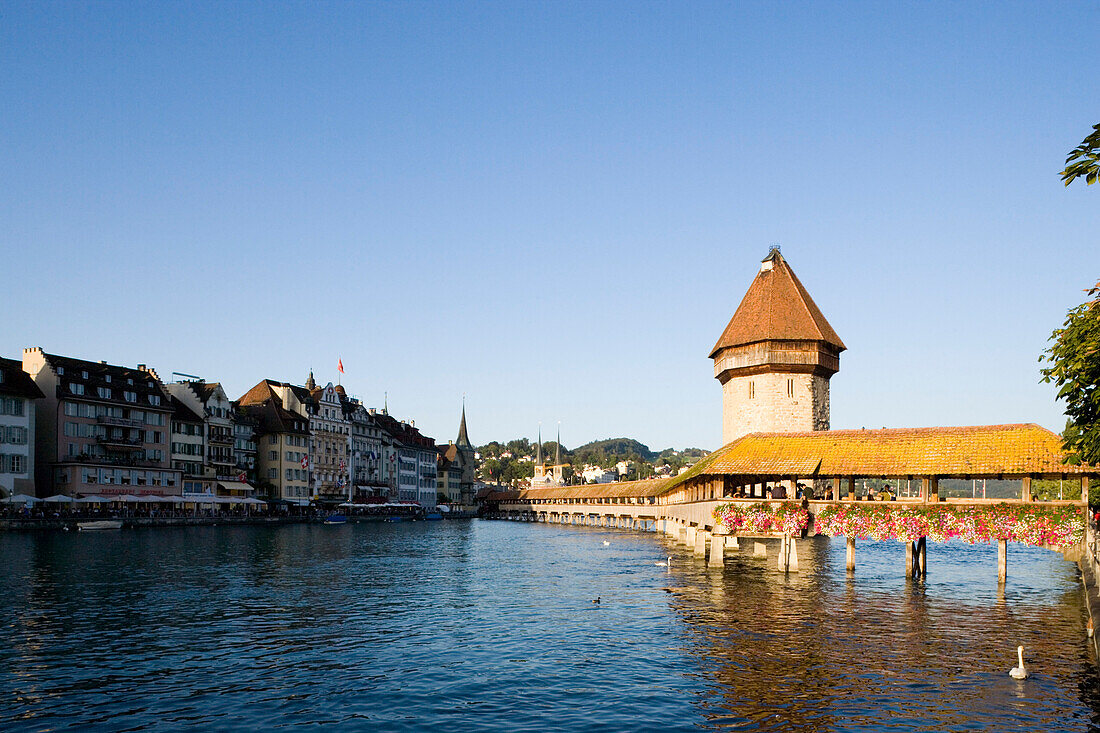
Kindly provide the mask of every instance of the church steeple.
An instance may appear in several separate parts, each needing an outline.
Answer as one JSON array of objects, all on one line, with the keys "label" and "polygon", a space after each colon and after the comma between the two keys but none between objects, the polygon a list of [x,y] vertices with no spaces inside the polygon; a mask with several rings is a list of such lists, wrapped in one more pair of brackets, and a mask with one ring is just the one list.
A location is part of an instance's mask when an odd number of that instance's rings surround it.
[{"label": "church steeple", "polygon": [[559,424],[557,434],[557,438],[555,450],[555,457],[554,466],[561,466],[561,455],[560,432],[560,422]]},{"label": "church steeple", "polygon": [[461,420],[456,445],[465,448],[472,447],[468,437],[465,412],[464,401],[463,401]]},{"label": "church steeple", "polygon": [[306,388],[312,391],[316,388],[316,382],[315,382],[313,370],[311,369],[309,373],[309,376],[306,382]]},{"label": "church steeple", "polygon": [[536,466],[541,466],[543,463],[542,454],[541,431],[541,424],[539,427],[537,449],[535,463]]}]

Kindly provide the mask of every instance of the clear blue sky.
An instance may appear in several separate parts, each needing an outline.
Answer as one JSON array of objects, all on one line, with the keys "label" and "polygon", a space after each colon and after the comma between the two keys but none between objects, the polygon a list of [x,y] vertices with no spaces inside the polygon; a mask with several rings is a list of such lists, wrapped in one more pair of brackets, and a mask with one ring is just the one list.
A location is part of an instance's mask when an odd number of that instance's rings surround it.
[{"label": "clear blue sky", "polygon": [[223,382],[234,398],[262,378],[303,382],[311,365],[322,382],[335,379],[342,356],[349,391],[416,424],[441,442],[455,437],[463,392],[474,442],[561,431],[566,446],[625,434],[657,448],[719,445],[721,393],[706,355],[743,296],[770,244],[776,243],[849,348],[831,385],[834,428],[1035,422],[1059,430],[1064,422],[1052,388],[1038,383],[1038,357],[1050,332],[1100,275],[1100,186],[1064,188],[1057,176],[1066,154],[1100,119],[1095,31],[1100,25],[1099,3],[340,3],[4,3],[0,15],[0,355],[19,359],[25,345],[83,358],[196,374]]}]

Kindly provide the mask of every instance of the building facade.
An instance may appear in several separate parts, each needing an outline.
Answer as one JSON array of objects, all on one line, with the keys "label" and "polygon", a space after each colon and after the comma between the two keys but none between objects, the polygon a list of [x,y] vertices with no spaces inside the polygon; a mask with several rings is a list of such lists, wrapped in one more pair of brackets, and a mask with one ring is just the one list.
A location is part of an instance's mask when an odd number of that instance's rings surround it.
[{"label": "building facade", "polygon": [[134,494],[179,495],[182,491],[182,472],[172,468],[170,452],[171,417],[173,410],[168,395],[155,371],[140,364],[133,368],[48,354],[38,347],[24,349],[22,367],[46,397],[36,402],[36,482],[40,493],[62,493],[72,496]]},{"label": "building facade", "polygon": [[311,481],[313,496],[321,500],[342,501],[347,498],[350,488],[348,457],[351,437],[351,421],[345,413],[343,402],[346,396],[342,387],[335,386],[330,382],[324,387],[316,387],[312,372],[306,385],[310,398],[305,404],[311,432],[310,459]]},{"label": "building facade", "polygon": [[746,434],[757,432],[796,432],[828,430],[830,425],[829,380],[839,369],[841,352],[846,348],[778,250],[774,248],[762,262],[756,277],[710,354],[714,362],[714,374],[721,384],[723,392],[723,443],[727,444]]},{"label": "building facade", "polygon": [[256,467],[257,447],[256,441],[260,422],[239,407],[238,403],[233,403],[233,423],[235,468],[238,478],[255,488],[258,480]]},{"label": "building facade", "polygon": [[237,413],[235,405],[228,397],[220,383],[194,380],[171,383],[165,387],[173,396],[201,417],[204,452],[202,457],[203,465],[203,492],[226,496],[249,496],[255,493],[255,488],[248,483],[248,472],[238,468],[237,435]]},{"label": "building facade", "polygon": [[351,427],[350,446],[348,461],[348,471],[351,482],[349,498],[386,497],[388,493],[383,473],[383,449],[382,430],[373,415],[373,410],[367,408],[356,399],[345,399],[344,404],[344,411]]},{"label": "building facade", "polygon": [[214,492],[212,477],[207,477],[204,464],[204,458],[206,450],[204,424],[202,416],[196,413],[189,405],[172,394],[171,399],[173,410],[171,421],[171,459],[173,468],[180,471],[182,475],[182,494],[184,498],[202,498],[212,496]]},{"label": "building facade", "polygon": [[310,476],[310,452],[311,438],[309,414],[307,404],[312,400],[307,389],[265,378],[237,400],[238,408],[257,423],[256,444],[257,481],[271,498],[299,505],[308,505],[312,495]]},{"label": "building facade", "polygon": [[20,361],[0,358],[0,494],[7,496],[20,493],[35,496],[35,416],[34,401],[44,399],[44,394],[29,376],[24,372]]},{"label": "building facade", "polygon": [[387,474],[386,479],[390,487],[388,496],[393,500],[418,503],[424,506],[435,506],[437,502],[437,468],[438,456],[434,439],[421,434],[414,423],[399,421],[383,411],[374,415],[383,433],[383,451]]}]

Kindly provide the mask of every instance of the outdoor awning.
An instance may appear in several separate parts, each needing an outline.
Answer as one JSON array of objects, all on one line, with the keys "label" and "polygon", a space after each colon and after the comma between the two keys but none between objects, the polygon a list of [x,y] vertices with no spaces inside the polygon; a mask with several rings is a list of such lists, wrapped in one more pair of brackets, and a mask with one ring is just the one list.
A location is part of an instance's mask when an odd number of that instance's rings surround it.
[{"label": "outdoor awning", "polygon": [[49,503],[74,503],[74,498],[64,495],[58,494],[42,499],[41,501]]},{"label": "outdoor awning", "polygon": [[41,501],[40,499],[24,494],[17,494],[0,500],[0,503],[11,504],[32,504]]},{"label": "outdoor awning", "polygon": [[256,491],[255,487],[247,483],[234,481],[219,481],[217,486],[227,491],[244,492],[253,493]]}]

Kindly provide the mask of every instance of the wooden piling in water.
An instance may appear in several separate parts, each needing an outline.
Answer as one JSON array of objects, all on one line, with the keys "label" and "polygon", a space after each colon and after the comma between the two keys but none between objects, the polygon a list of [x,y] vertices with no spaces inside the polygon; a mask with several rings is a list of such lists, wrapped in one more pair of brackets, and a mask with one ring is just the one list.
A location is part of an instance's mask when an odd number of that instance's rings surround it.
[{"label": "wooden piling in water", "polygon": [[850,536],[846,537],[846,570],[849,572],[854,572],[855,568],[855,538]]},{"label": "wooden piling in water", "polygon": [[1007,576],[1007,540],[1001,538],[998,542],[998,581],[1002,583],[1006,582]]}]

